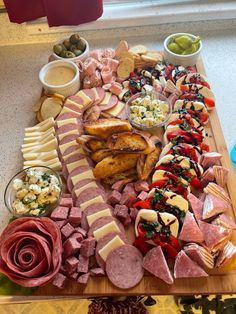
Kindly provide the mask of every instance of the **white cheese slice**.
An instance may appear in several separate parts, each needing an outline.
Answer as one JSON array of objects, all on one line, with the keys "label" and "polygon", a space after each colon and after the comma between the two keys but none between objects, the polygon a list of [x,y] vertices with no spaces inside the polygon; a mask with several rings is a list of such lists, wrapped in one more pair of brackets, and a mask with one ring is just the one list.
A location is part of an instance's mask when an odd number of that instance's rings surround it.
[{"label": "white cheese slice", "polygon": [[79,181],[80,181],[84,179],[95,179],[94,174],[93,176],[93,172],[92,170],[88,170],[86,171],[81,173],[77,175],[71,177],[72,182],[75,187],[75,184]]},{"label": "white cheese slice", "polygon": [[108,233],[115,232],[120,232],[120,230],[117,225],[115,221],[113,221],[109,223],[94,231],[93,233],[94,237],[96,240],[97,241],[108,234]]},{"label": "white cheese slice", "polygon": [[166,203],[170,205],[176,206],[177,207],[181,210],[185,212],[187,212],[189,208],[189,204],[187,200],[182,197],[182,196],[175,193],[166,191],[164,194],[165,197],[167,197]]},{"label": "white cheese slice", "polygon": [[24,143],[28,143],[33,142],[38,139],[41,139],[49,135],[50,134],[54,134],[55,136],[55,129],[56,128],[52,127],[51,128],[44,132],[33,132],[25,133]]},{"label": "white cheese slice", "polygon": [[156,167],[162,164],[165,164],[171,161],[174,157],[172,154],[168,154],[164,156],[160,159],[159,160],[156,164],[155,167]]},{"label": "white cheese slice", "polygon": [[152,180],[152,182],[155,182],[159,180],[163,180],[168,181],[168,179],[165,175],[166,171],[162,170],[156,170],[153,175]]},{"label": "white cheese slice", "polygon": [[60,120],[56,122],[58,128],[64,125],[69,124],[77,124],[77,119],[75,118],[68,118],[70,119]]},{"label": "white cheese slice", "polygon": [[[62,162],[58,161],[56,162],[55,162],[51,164],[47,165],[47,166],[55,171],[61,171],[62,167],[61,168],[61,163]],[[36,165],[33,166],[44,166],[44,163],[43,165],[36,164]],[[24,166],[24,169],[28,167],[29,166]]]},{"label": "white cheese slice", "polygon": [[179,223],[177,217],[172,214],[164,212],[165,213],[159,213],[162,220],[165,225],[170,225],[170,230],[172,235],[176,237],[178,236],[179,227]]},{"label": "white cheese slice", "polygon": [[77,135],[79,138],[79,132],[76,128],[75,130],[72,130],[62,134],[60,134],[59,133],[58,138],[60,142],[65,136],[70,135]]},{"label": "white cheese slice", "polygon": [[50,118],[38,124],[33,127],[31,127],[25,128],[25,133],[38,132],[43,132],[54,126],[55,122],[53,118]]},{"label": "white cheese slice", "polygon": [[63,160],[66,162],[68,159],[70,157],[77,154],[84,154],[85,156],[85,153],[82,147],[80,146],[77,147],[79,148],[75,151],[71,152],[72,153],[65,155],[67,156],[63,156]]},{"label": "white cheese slice", "polygon": [[33,153],[42,152],[51,151],[57,149],[58,145],[57,140],[55,137],[54,139],[50,141],[47,143],[40,145],[35,146],[34,148],[30,147],[21,149],[21,150],[23,154],[28,153]]},{"label": "white cheese slice", "polygon": [[141,220],[149,221],[152,222],[156,222],[157,220],[157,212],[153,210],[147,209],[141,209],[138,213],[136,218],[135,221],[135,233],[137,237],[138,235],[138,230],[137,228],[140,221]]},{"label": "white cheese slice", "polygon": [[96,181],[93,181],[85,185],[78,189],[74,190],[74,192],[76,195],[78,197],[80,193],[84,190],[88,188],[96,188],[98,187]]},{"label": "white cheese slice", "polygon": [[124,243],[118,235],[117,235],[110,241],[98,252],[100,256],[101,256],[104,261],[106,261],[107,257],[112,250],[117,248],[123,245],[124,245]]},{"label": "white cheese slice", "polygon": [[100,195],[96,197],[81,204],[80,203],[80,208],[83,210],[87,207],[93,204],[98,203],[104,203],[104,201],[102,197],[102,195],[101,197]]},{"label": "white cheese slice", "polygon": [[66,164],[66,167],[69,173],[70,173],[77,167],[85,165],[89,165],[88,161],[86,161],[88,160],[84,158],[82,159],[81,159],[72,163]]},{"label": "white cheese slice", "polygon": [[112,216],[111,213],[110,209],[108,208],[106,209],[105,209],[91,215],[89,215],[88,214],[87,219],[89,226],[91,226],[93,222],[94,222],[100,218],[110,216]]},{"label": "white cheese slice", "polygon": [[32,148],[38,145],[46,143],[55,138],[55,135],[54,134],[50,134],[45,137],[41,138],[40,139],[30,143],[22,144],[21,148],[22,147],[23,148],[32,147]]},{"label": "white cheese slice", "polygon": [[116,117],[116,116],[120,115],[119,114],[123,109],[125,105],[123,102],[119,101],[118,101],[117,105],[114,107],[110,109],[105,111],[105,112],[110,114]]},{"label": "white cheese slice", "polygon": [[37,159],[29,161],[24,161],[24,166],[30,167],[31,166],[49,166],[49,165],[59,161],[59,159],[57,156],[56,158],[49,160],[43,160]]},{"label": "white cheese slice", "polygon": [[40,160],[50,160],[56,158],[58,155],[57,150],[53,150],[53,151],[38,153],[29,153],[23,154],[24,161],[25,160],[27,161],[39,159]]},{"label": "white cheese slice", "polygon": [[59,145],[59,149],[62,155],[63,155],[63,154],[66,150],[68,148],[74,145],[78,145],[79,148],[79,144],[75,141],[77,140],[73,140],[73,141],[66,143],[62,145]]},{"label": "white cheese slice", "polygon": [[102,101],[99,105],[107,105],[108,104],[110,99],[112,95],[110,92],[106,92],[105,95],[104,99]]}]

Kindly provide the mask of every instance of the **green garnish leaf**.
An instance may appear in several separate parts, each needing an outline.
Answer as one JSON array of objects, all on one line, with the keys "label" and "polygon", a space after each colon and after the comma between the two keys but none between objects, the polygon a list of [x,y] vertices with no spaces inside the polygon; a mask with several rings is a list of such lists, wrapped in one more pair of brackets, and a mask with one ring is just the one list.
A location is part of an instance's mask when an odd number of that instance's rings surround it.
[{"label": "green garnish leaf", "polygon": [[34,291],[37,288],[26,288],[12,282],[8,277],[1,273],[0,274],[0,295],[16,295],[14,294],[21,295],[31,295]]}]

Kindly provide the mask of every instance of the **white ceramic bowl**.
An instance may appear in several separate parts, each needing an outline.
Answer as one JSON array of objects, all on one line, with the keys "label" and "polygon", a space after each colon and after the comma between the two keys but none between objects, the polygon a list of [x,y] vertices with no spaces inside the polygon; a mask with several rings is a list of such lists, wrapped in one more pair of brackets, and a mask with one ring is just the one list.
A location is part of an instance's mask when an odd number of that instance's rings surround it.
[{"label": "white ceramic bowl", "polygon": [[[66,97],[76,94],[79,91],[80,87],[80,73],[78,68],[76,64],[75,63],[64,59],[65,60],[59,60],[53,61],[43,66],[39,73],[39,79],[41,82],[46,92],[51,93],[57,93],[62,95]],[[75,75],[71,81],[63,85],[51,85],[46,82],[45,81],[45,76],[48,70],[59,66],[64,66],[73,69]]]},{"label": "white ceramic bowl", "polygon": [[[53,52],[52,55],[53,59],[56,60],[65,60],[72,61],[74,62],[78,60],[85,61],[89,56],[89,45],[87,41],[83,38],[81,36],[81,39],[85,42],[86,46],[86,48],[84,52],[80,55],[76,57],[72,58],[64,58],[59,56]],[[56,42],[55,44],[62,44],[65,39],[69,39],[68,38],[69,37],[64,38]]]},{"label": "white ceramic bowl", "polygon": [[202,47],[202,41],[200,41],[200,45],[198,50],[195,53],[187,55],[181,55],[174,53],[168,49],[168,45],[172,40],[174,38],[184,35],[186,35],[193,39],[195,39],[197,36],[187,33],[176,33],[167,37],[164,41],[164,59],[170,63],[175,64],[173,65],[191,66],[195,65],[200,54]]}]

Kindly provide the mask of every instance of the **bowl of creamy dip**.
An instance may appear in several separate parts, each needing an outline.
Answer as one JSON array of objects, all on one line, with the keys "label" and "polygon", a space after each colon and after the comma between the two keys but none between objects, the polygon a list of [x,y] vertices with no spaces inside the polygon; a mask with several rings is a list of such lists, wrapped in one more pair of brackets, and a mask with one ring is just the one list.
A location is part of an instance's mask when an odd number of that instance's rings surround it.
[{"label": "bowl of creamy dip", "polygon": [[80,85],[80,75],[79,70],[76,64],[71,61],[58,60],[50,62],[42,67],[39,73],[39,79],[42,83],[43,87],[47,93],[57,93],[62,95],[66,97],[73,95],[79,91]]}]

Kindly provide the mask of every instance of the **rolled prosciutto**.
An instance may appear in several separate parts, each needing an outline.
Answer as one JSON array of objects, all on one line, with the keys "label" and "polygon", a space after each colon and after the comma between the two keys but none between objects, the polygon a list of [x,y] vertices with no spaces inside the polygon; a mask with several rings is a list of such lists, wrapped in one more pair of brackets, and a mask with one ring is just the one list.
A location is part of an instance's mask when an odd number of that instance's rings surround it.
[{"label": "rolled prosciutto", "polygon": [[5,229],[1,235],[0,240],[0,272],[4,273],[9,279],[18,284],[25,287],[32,287],[44,285],[51,281],[58,272],[61,266],[62,250],[62,244],[60,230],[56,224],[50,219],[45,217],[41,218],[32,218],[26,217],[17,219],[10,223]]}]

